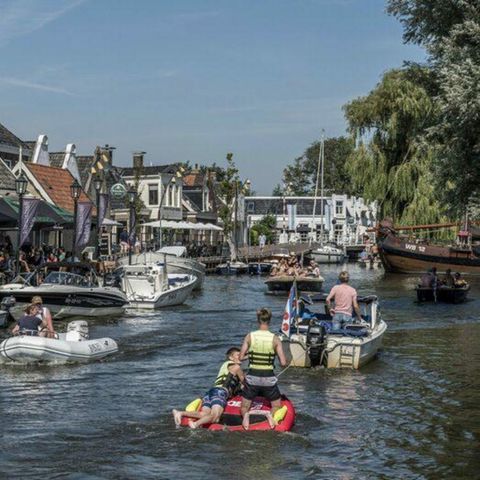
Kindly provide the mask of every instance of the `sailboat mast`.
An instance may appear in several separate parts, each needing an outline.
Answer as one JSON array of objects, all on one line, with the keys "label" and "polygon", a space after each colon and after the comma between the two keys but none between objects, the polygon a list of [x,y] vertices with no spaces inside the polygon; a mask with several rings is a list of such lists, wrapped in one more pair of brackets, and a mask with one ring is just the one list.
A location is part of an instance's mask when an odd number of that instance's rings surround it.
[{"label": "sailboat mast", "polygon": [[324,167],[324,132],[322,129],[322,135],[320,149],[321,176],[321,191],[320,195],[321,207],[321,218],[320,239],[320,245],[323,246],[324,224]]},{"label": "sailboat mast", "polygon": [[[322,135],[322,140],[320,144],[318,161],[317,168],[317,172],[315,185],[314,198],[312,218],[310,236],[310,244],[315,237],[316,241],[316,235],[313,234],[315,228],[316,206],[317,202],[318,190],[319,179],[321,170],[322,146],[323,138],[323,132]],[[322,178],[322,189],[323,187],[323,176]]]}]

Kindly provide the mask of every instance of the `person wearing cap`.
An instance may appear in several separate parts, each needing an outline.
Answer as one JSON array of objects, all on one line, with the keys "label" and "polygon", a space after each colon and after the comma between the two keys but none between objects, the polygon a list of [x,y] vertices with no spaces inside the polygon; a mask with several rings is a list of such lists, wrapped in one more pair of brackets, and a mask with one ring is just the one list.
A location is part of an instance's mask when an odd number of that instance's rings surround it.
[{"label": "person wearing cap", "polygon": [[[357,291],[348,284],[349,280],[349,275],[347,271],[342,271],[339,275],[339,279],[340,283],[332,288],[326,299],[326,303],[333,317],[332,322],[333,329],[336,330],[342,328],[344,323],[352,322],[352,313],[355,312],[359,320],[362,320],[360,309],[357,300]],[[331,308],[332,299],[335,303],[334,309]]]},{"label": "person wearing cap", "polygon": [[43,299],[39,296],[34,296],[32,299],[32,304],[38,307],[37,311],[36,316],[46,323],[47,330],[47,334],[48,338],[55,338],[55,331],[53,326],[53,322],[51,314],[48,308],[43,306]]},{"label": "person wearing cap", "polygon": [[[38,310],[38,306],[33,304],[29,304],[25,309],[25,314],[19,320],[16,325],[12,330],[12,335],[23,334],[33,336],[46,336],[47,332],[44,330],[47,326],[47,322],[37,316]],[[39,327],[43,328],[39,331]]]}]

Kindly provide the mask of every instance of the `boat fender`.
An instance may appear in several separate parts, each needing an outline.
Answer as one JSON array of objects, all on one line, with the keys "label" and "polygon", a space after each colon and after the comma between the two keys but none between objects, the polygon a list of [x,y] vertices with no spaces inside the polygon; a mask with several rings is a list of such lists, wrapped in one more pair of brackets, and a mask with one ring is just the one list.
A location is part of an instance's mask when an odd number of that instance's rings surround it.
[{"label": "boat fender", "polygon": [[202,400],[201,398],[197,398],[191,402],[186,406],[185,411],[190,412],[194,412],[200,410],[202,402]]},{"label": "boat fender", "polygon": [[281,422],[285,417],[287,413],[288,409],[286,405],[285,405],[278,409],[273,416],[273,418],[277,423],[277,424]]}]

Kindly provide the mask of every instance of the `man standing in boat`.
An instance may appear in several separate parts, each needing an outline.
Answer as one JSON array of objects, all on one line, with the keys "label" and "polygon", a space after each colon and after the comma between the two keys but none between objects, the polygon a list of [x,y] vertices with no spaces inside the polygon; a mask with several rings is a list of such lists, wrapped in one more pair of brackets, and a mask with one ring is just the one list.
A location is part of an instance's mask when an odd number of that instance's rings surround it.
[{"label": "man standing in boat", "polygon": [[[327,297],[326,302],[331,314],[333,314],[332,322],[334,331],[342,328],[344,323],[352,322],[352,313],[355,312],[360,321],[362,318],[360,309],[357,300],[357,291],[348,284],[349,280],[349,275],[347,271],[342,271],[339,275],[340,284],[334,286]],[[334,310],[331,306],[333,300],[335,304]]]},{"label": "man standing in boat", "polygon": [[258,330],[251,332],[245,337],[240,353],[240,361],[246,358],[248,352],[249,367],[249,371],[245,378],[244,387],[241,394],[242,396],[241,412],[243,419],[242,425],[245,429],[249,429],[249,415],[247,414],[255,397],[260,396],[265,398],[271,402],[271,411],[267,418],[272,428],[275,428],[274,414],[281,406],[281,394],[277,384],[277,378],[274,373],[274,365],[275,357],[278,356],[282,367],[287,367],[287,362],[279,338],[269,330],[272,313],[268,308],[262,308],[257,311]]}]

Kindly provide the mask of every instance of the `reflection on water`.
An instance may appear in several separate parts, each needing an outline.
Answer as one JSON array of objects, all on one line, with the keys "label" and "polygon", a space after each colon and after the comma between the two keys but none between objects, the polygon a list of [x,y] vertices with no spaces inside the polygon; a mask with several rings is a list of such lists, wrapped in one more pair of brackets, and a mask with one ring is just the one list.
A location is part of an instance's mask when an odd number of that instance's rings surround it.
[{"label": "reflection on water", "polygon": [[[289,370],[281,377],[280,386],[297,407],[297,423],[292,433],[282,435],[269,432],[227,433],[175,429],[169,410],[186,404],[210,386],[227,347],[240,344],[245,334],[255,326],[255,308],[267,304],[279,320],[286,299],[265,295],[262,278],[207,278],[204,292],[184,306],[157,313],[130,313],[117,321],[102,319],[91,323],[91,336],[110,336],[118,340],[120,351],[116,356],[95,364],[49,367],[2,366],[0,380],[1,433],[0,478],[187,478],[291,479],[308,478],[342,479],[373,478],[479,478],[480,424],[480,324],[478,317],[480,302],[480,283],[474,279],[470,301],[460,306],[415,304],[415,277],[384,274],[382,270],[367,270],[349,265],[353,284],[363,293],[377,293],[381,299],[382,313],[389,326],[384,349],[376,360],[359,371]],[[332,286],[340,267],[325,267],[326,287]]]}]

